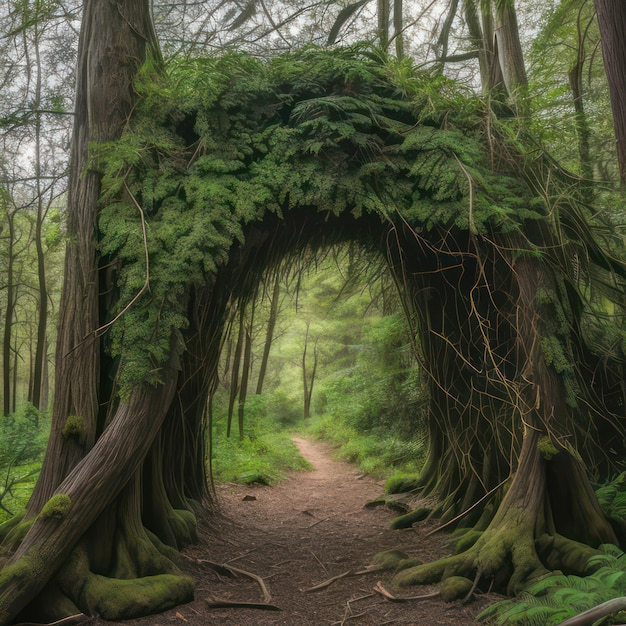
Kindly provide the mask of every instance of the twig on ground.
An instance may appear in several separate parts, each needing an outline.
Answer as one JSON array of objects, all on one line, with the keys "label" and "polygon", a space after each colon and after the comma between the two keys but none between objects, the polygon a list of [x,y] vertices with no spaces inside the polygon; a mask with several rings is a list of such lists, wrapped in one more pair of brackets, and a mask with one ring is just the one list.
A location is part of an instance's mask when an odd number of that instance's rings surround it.
[{"label": "twig on ground", "polygon": [[70,616],[48,623],[44,624],[31,622],[22,622],[14,626],[73,626],[79,624],[84,624],[93,620],[95,618],[86,615],[82,613]]},{"label": "twig on ground", "polygon": [[375,566],[356,571],[350,570],[330,578],[312,587],[301,590],[306,593],[318,591],[323,589],[329,586],[336,581],[346,577],[353,577],[367,574],[381,570],[382,568]]},{"label": "twig on ground", "polygon": [[381,581],[378,581],[374,587],[374,591],[378,593],[384,597],[388,600],[392,602],[396,602],[417,601],[433,599],[440,597],[440,592],[438,591],[418,596],[402,597],[395,596],[390,592],[384,588]]},{"label": "twig on ground", "polygon": [[262,578],[257,575],[233,566],[224,564],[220,565],[205,559],[197,559],[197,563],[205,564],[216,571],[228,571],[232,577],[235,572],[255,580],[260,587],[264,598],[265,603],[269,603],[271,599],[271,595],[268,590]]},{"label": "twig on ground", "polygon": [[217,598],[206,599],[207,605],[211,608],[244,608],[277,611],[283,610],[274,605],[266,603],[260,603],[241,601],[234,601]]}]

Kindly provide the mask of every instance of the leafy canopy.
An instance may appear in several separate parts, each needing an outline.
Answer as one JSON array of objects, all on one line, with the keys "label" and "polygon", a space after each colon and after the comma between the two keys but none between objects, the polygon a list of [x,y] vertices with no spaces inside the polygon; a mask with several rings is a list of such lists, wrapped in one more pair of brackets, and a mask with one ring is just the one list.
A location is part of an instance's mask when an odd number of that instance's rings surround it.
[{"label": "leafy canopy", "polygon": [[452,227],[479,232],[517,229],[522,218],[535,216],[528,192],[516,178],[503,174],[494,174],[482,130],[484,110],[479,100],[465,95],[450,80],[417,72],[408,61],[388,61],[369,48],[360,46],[329,51],[310,47],[264,63],[238,52],[221,57],[172,61],[163,73],[148,61],[136,85],[141,100],[123,138],[113,144],[100,146],[96,152],[103,175],[103,208],[100,215],[101,253],[117,261],[118,311],[134,301],[114,326],[112,349],[122,360],[122,383],[126,388],[139,382],[158,382],[158,368],[168,355],[172,330],[186,327],[186,296],[190,285],[210,284],[235,242],[244,242],[245,225],[271,212],[281,216],[305,207],[329,214],[379,215],[382,223],[401,219],[421,228]]}]

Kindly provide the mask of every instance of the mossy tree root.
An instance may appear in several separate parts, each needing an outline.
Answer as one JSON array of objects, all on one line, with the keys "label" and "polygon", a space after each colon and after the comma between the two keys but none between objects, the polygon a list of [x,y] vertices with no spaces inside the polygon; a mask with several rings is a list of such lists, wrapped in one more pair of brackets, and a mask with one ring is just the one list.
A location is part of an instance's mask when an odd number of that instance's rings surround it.
[{"label": "mossy tree root", "polygon": [[57,576],[57,581],[61,590],[84,614],[97,615],[108,620],[130,619],[161,612],[178,605],[191,601],[194,593],[194,584],[191,578],[178,574],[160,574],[128,579],[111,578],[90,572],[86,551],[78,547],[73,553]]},{"label": "mossy tree root", "polygon": [[[512,595],[522,591],[530,582],[552,570],[561,569],[570,573],[583,573],[589,557],[597,553],[592,547],[559,535],[550,514],[551,507],[547,506],[549,493],[545,482],[546,466],[550,461],[543,457],[537,444],[540,435],[534,430],[529,430],[525,435],[520,465],[509,489],[488,528],[479,535],[474,532],[466,550],[453,556],[398,572],[393,579],[393,584],[398,587],[437,583],[454,575],[482,581],[496,590]],[[608,527],[601,531],[594,529],[594,533],[604,533],[599,537],[609,544],[615,538]]]}]

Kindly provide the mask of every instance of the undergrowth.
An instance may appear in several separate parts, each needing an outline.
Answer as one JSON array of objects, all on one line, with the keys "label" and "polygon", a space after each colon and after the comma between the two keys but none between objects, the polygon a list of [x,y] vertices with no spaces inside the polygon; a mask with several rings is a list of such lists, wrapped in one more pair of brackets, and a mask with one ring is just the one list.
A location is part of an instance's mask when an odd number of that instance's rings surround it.
[{"label": "undergrowth", "polygon": [[[605,602],[626,595],[626,555],[622,550],[611,544],[599,546],[598,554],[587,560],[586,576],[567,575],[562,572],[557,571],[547,575],[527,588],[524,592],[515,598],[496,603],[490,606],[478,616],[479,620],[494,626],[556,626],[564,621]],[[606,515],[617,527],[626,525],[626,472],[611,482],[601,487],[595,492]],[[610,624],[625,623],[626,614],[621,613],[617,615],[608,615],[596,620],[594,624]]]},{"label": "undergrowth", "polygon": [[397,473],[415,473],[421,468],[426,452],[424,442],[420,439],[404,440],[394,435],[393,431],[380,429],[368,432],[359,431],[353,426],[330,415],[323,415],[313,419],[306,427],[305,432],[321,439],[328,441],[334,446],[338,457],[353,463],[365,472],[377,478],[387,478]]},{"label": "undergrowth", "polygon": [[0,420],[0,523],[5,521],[18,511],[24,508],[31,494],[40,471],[43,457],[49,434],[49,420],[31,405],[24,405],[19,411]]},{"label": "undergrowth", "polygon": [[253,396],[246,404],[246,410],[243,437],[240,438],[236,425],[233,426],[230,437],[226,436],[227,415],[223,408],[218,408],[213,433],[213,451],[212,470],[213,480],[218,483],[232,482],[239,483],[247,483],[258,482],[270,484],[282,479],[288,472],[309,470],[313,468],[300,454],[291,438],[295,421],[290,424],[285,424],[280,415],[273,412],[272,397],[264,396]]}]

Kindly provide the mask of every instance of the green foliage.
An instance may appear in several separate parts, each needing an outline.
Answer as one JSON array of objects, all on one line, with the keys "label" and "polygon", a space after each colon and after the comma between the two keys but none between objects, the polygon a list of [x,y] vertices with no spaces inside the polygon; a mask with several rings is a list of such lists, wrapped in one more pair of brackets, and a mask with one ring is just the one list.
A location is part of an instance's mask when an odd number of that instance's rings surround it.
[{"label": "green foliage", "polygon": [[600,487],[595,492],[601,507],[608,518],[616,521],[622,524],[626,524],[626,472],[623,472],[608,483]]},{"label": "green foliage", "polygon": [[529,205],[532,195],[507,174],[493,174],[477,118],[480,102],[462,94],[454,83],[419,72],[405,61],[386,63],[363,46],[329,51],[310,47],[263,63],[241,54],[229,54],[219,58],[173,61],[163,76],[149,60],[136,85],[141,97],[126,134],[115,144],[100,146],[95,155],[103,174],[103,208],[100,215],[101,253],[117,260],[119,299],[115,314],[134,302],[113,328],[112,352],[121,359],[121,390],[141,382],[159,382],[159,367],[168,355],[173,330],[186,329],[186,295],[190,286],[210,281],[236,241],[243,241],[245,225],[271,211],[280,215],[310,206],[323,213],[377,214],[384,221],[400,214],[420,227],[456,226],[482,233],[490,228],[518,228],[515,211]]},{"label": "green foliage", "polygon": [[23,508],[31,494],[34,483],[39,473],[49,434],[49,420],[31,405],[26,403],[16,414],[0,419],[0,509],[0,521],[7,518],[16,510]]},{"label": "green foliage", "polygon": [[[217,400],[216,415],[212,438],[213,459],[212,464],[212,477],[218,483],[231,482],[247,484],[253,482],[270,484],[283,478],[287,472],[297,470],[307,470],[312,467],[300,454],[292,440],[289,432],[285,430],[284,414],[273,415],[274,404],[270,395],[251,396],[246,404],[245,435],[243,439],[233,436],[226,438],[225,398],[218,394]],[[291,423],[291,415],[287,421]]]},{"label": "green foliage", "polygon": [[334,416],[326,414],[322,416],[314,418],[308,428],[309,432],[320,438],[330,441],[336,448],[336,455],[353,463],[369,474],[379,477],[388,477],[390,473],[397,471],[415,472],[421,467],[426,451],[424,442],[419,439],[407,440],[399,438],[393,431],[380,430],[375,434],[368,434],[361,431]]},{"label": "green foliage", "polygon": [[47,442],[48,434],[48,422],[32,405],[26,405],[17,413],[0,419],[0,470],[4,471],[8,467],[22,464],[41,459]]}]

